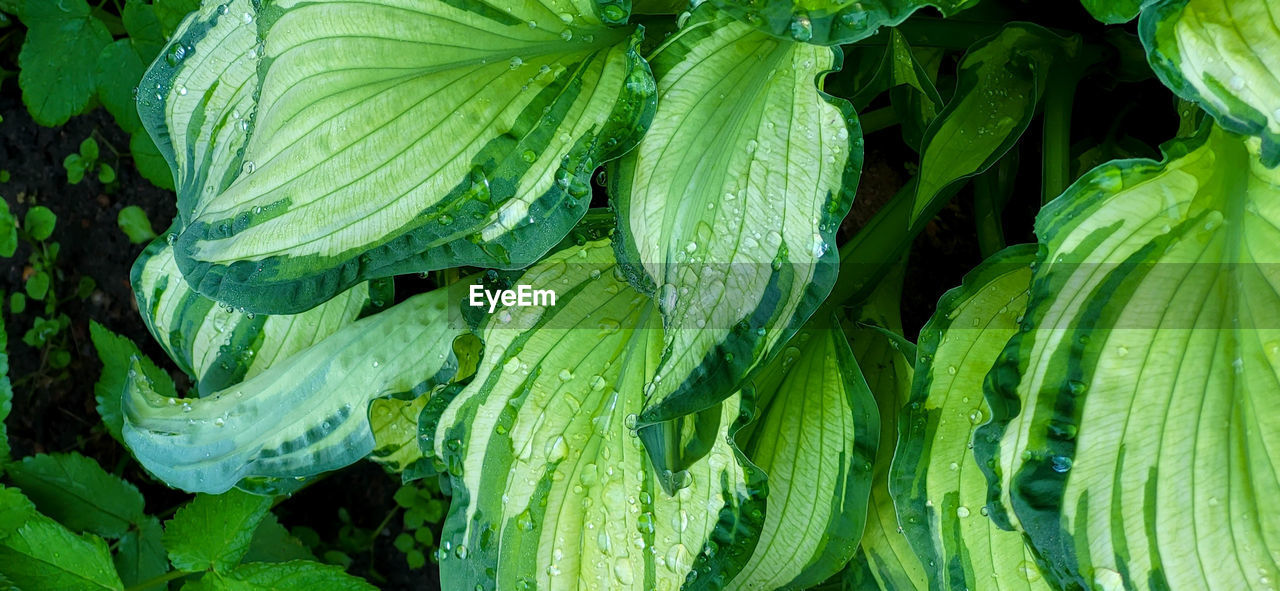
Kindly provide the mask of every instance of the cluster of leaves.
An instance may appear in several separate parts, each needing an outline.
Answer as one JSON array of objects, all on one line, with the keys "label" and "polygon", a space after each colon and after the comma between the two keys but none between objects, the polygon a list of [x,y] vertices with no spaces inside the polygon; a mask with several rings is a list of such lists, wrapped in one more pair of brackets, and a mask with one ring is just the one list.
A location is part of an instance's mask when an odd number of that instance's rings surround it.
[{"label": "cluster of leaves", "polygon": [[[165,164],[149,135],[143,130],[133,101],[144,70],[157,56],[182,19],[200,3],[196,0],[112,0],[92,6],[85,0],[1,0],[0,14],[14,15],[26,28],[18,60],[18,79],[24,101],[34,121],[44,126],[57,126],[100,105],[110,112],[119,127],[131,136],[129,150],[134,164],[144,177],[161,187],[172,188],[172,180]],[[115,177],[115,170],[106,163],[99,163],[96,143],[90,138],[81,145],[80,153],[69,155],[65,163],[70,183],[75,184],[85,173],[94,172],[102,183],[109,184]]]},{"label": "cluster of leaves", "polygon": [[[957,23],[908,16],[929,5],[951,16],[976,2],[871,0],[853,3],[710,0],[678,16],[660,7],[638,27],[624,2],[267,2],[207,2],[179,28],[141,83],[140,118],[172,169],[179,217],[135,264],[132,281],[147,329],[198,387],[184,399],[152,361],[131,354],[123,382],[98,394],[103,414],[146,469],[173,486],[207,494],[238,488],[270,495],[369,455],[412,480],[443,472],[451,495],[437,553],[444,589],[769,589],[794,588],[1266,589],[1277,572],[1276,448],[1280,428],[1271,412],[1280,364],[1275,266],[1280,242],[1280,94],[1268,69],[1280,45],[1266,0],[1084,3],[1106,23],[1140,18],[1138,39],[1122,31],[1098,41],[1024,22]],[[1194,108],[1160,161],[1131,157],[1117,127],[1090,150],[1072,150],[1074,86],[1099,70],[1119,81],[1152,73]],[[904,260],[913,239],[969,183],[986,261],[943,299],[915,345],[905,339],[898,312]],[[848,242],[835,242],[862,170],[863,134],[896,123],[920,159],[914,177]],[[1007,247],[1001,223],[1025,134],[1038,114],[1043,124],[1037,245]],[[458,268],[490,269],[393,304],[386,277]],[[516,285],[558,292],[555,302],[474,310],[461,294]],[[610,208],[589,212],[592,174],[603,165]],[[943,44],[913,29],[913,23],[954,31]],[[949,48],[963,50],[953,75],[943,73]],[[411,538],[396,543],[416,565]]]},{"label": "cluster of leaves", "polygon": [[21,224],[12,213],[7,201],[0,200],[0,257],[10,258],[16,255],[19,245],[26,245],[29,252],[23,269],[24,291],[10,294],[7,301],[9,311],[15,315],[25,313],[31,299],[44,304],[42,311],[33,318],[32,327],[23,334],[23,342],[32,348],[41,349],[44,362],[53,370],[62,370],[70,363],[71,355],[68,349],[66,332],[71,320],[58,308],[73,298],[84,300],[93,292],[96,283],[90,278],[82,276],[73,293],[59,297],[57,288],[65,283],[64,273],[57,265],[60,243],[50,240],[56,226],[57,216],[45,206],[34,205],[28,208]]},{"label": "cluster of leaves", "polygon": [[[7,589],[78,589],[160,590],[169,588],[169,581],[182,580],[184,589],[233,590],[345,589],[366,590],[375,588],[334,565],[321,564],[270,513],[273,498],[234,491],[219,495],[199,495],[179,508],[165,521],[146,511],[144,498],[134,485],[104,470],[97,462],[77,453],[38,455],[12,460],[2,422],[13,410],[7,355],[0,347],[0,474],[6,479],[0,489],[0,585]],[[133,344],[94,325],[94,338],[106,360],[126,354]],[[108,366],[96,389],[100,391],[118,390],[125,374]],[[4,326],[0,317],[0,343],[6,342]]]}]

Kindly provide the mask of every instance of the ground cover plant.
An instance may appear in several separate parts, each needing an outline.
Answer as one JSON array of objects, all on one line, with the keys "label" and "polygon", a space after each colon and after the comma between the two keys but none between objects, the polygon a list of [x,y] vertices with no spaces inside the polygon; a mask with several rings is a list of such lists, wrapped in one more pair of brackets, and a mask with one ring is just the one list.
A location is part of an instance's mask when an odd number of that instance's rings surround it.
[{"label": "ground cover plant", "polygon": [[[0,355],[0,418],[7,418],[0,506],[0,584],[20,589],[567,589],[1272,590],[1280,575],[1280,214],[1280,13],[1267,0],[983,1],[607,0],[108,0],[1,0],[0,42],[31,125],[66,126],[43,174],[61,191],[98,190],[95,222],[58,199],[7,145],[0,253],[14,262],[3,302],[15,369]],[[92,417],[60,440],[43,432],[39,392]],[[65,228],[110,229],[116,275],[88,275],[104,247]],[[128,314],[108,313],[115,289]],[[100,366],[88,390],[78,375]]]}]

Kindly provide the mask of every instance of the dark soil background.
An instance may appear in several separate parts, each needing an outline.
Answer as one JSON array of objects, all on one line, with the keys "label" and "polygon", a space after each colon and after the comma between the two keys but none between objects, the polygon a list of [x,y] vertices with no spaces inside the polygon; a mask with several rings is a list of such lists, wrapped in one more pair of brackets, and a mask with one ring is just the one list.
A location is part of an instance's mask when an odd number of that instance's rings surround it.
[{"label": "dark soil background", "polygon": [[[15,396],[7,423],[14,456],[77,450],[96,459],[106,468],[136,484],[146,497],[150,514],[165,514],[189,497],[150,478],[105,431],[94,408],[93,387],[101,368],[87,331],[91,319],[134,340],[158,363],[166,357],[147,333],[138,315],[129,282],[129,269],[143,246],[130,244],[115,222],[118,212],[127,205],[141,206],[158,232],[167,227],[175,212],[174,195],[142,179],[128,158],[128,139],[101,108],[57,128],[41,128],[28,117],[15,82],[7,80],[0,84],[0,168],[12,174],[0,191],[19,219],[31,205],[43,205],[55,211],[59,221],[52,239],[61,243],[59,292],[71,293],[82,275],[95,279],[98,288],[83,302],[73,299],[59,309],[71,318],[68,346],[73,358],[66,371],[43,370],[42,353],[25,346],[20,339],[42,307],[32,301],[24,314],[6,318]],[[982,260],[976,243],[972,189],[962,190],[916,240],[910,256],[902,304],[907,336],[912,339],[931,314],[941,293],[960,284],[962,276]],[[1151,148],[1173,137],[1178,121],[1170,93],[1154,78],[1118,85],[1108,76],[1091,76],[1081,82],[1074,111],[1073,138],[1083,152],[1116,128]],[[330,543],[338,537],[340,507],[349,512],[353,525],[373,529],[396,507],[391,497],[401,483],[376,465],[364,462],[325,477],[279,505],[275,511],[285,525],[309,527]],[[903,143],[897,127],[868,135],[863,177],[853,209],[840,237],[842,242],[908,181],[919,156]],[[1040,205],[1040,118],[1035,119],[1022,141],[1015,194],[1004,212],[1005,235],[1009,244],[1034,241],[1031,224]],[[387,589],[438,589],[436,565],[412,572],[390,542],[399,531],[399,519],[393,519],[367,555],[354,555],[351,571]],[[1022,10],[1017,16],[1081,32],[1088,39],[1100,39],[1106,30],[1083,13],[1077,3],[1009,3]],[[62,160],[90,135],[99,141],[103,161],[115,167],[119,180],[105,187],[91,174],[78,185],[68,185]],[[10,293],[23,290],[25,247],[11,259],[0,260],[0,291]],[[954,75],[954,60],[943,66],[944,74]],[[417,287],[422,281],[409,279],[401,287]],[[187,380],[173,371],[181,389]],[[1118,113],[1115,105],[1134,106]]]}]

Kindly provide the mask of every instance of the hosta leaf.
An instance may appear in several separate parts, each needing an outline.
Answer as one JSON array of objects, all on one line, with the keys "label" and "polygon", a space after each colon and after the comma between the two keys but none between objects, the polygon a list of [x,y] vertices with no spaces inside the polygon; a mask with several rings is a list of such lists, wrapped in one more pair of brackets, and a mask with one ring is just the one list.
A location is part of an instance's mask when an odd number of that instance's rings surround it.
[{"label": "hosta leaf", "polygon": [[42,512],[75,531],[91,531],[107,538],[117,538],[144,519],[144,500],[140,492],[131,484],[107,472],[95,461],[76,453],[30,456],[10,466],[9,477]]},{"label": "hosta leaf", "polygon": [[370,406],[370,421],[375,441],[375,447],[369,458],[391,471],[400,473],[405,481],[422,477],[431,469],[418,444],[418,434],[419,416],[430,398],[424,395],[411,400],[402,400],[393,398],[374,400]]},{"label": "hosta leaf", "polygon": [[844,334],[838,327],[800,331],[780,356],[764,370],[756,385],[760,414],[743,448],[748,458],[768,475],[769,499],[761,536],[749,562],[727,588],[738,590],[808,589],[839,572],[855,553],[866,517],[880,424],[875,402]]},{"label": "hosta leaf", "polygon": [[926,569],[915,554],[898,524],[898,518],[888,484],[891,463],[898,436],[898,418],[910,395],[914,364],[886,333],[902,331],[899,307],[905,263],[898,263],[872,293],[859,315],[860,321],[880,327],[884,330],[860,326],[849,332],[854,355],[876,400],[881,427],[867,517],[857,553],[845,573],[845,588],[860,591],[877,589],[907,591],[928,589]]},{"label": "hosta leaf", "polygon": [[983,382],[1025,313],[1036,250],[1032,244],[1002,250],[966,276],[963,285],[943,296],[933,317],[921,332],[919,359],[911,399],[899,421],[900,437],[894,459],[891,484],[901,525],[921,560],[937,567],[930,569],[931,589],[957,590],[986,589],[1052,590],[1019,532],[1001,530],[987,515],[987,479],[971,452],[974,430],[991,416],[983,396]]},{"label": "hosta leaf", "polygon": [[58,524],[42,516],[36,516],[0,540],[0,572],[21,589],[55,589],[61,591],[119,591],[124,588],[115,570],[107,544],[100,538],[91,534],[77,535]]},{"label": "hosta leaf", "polygon": [[1137,17],[1145,0],[1080,0],[1085,8],[1098,20],[1104,23],[1113,24],[1126,23]]},{"label": "hosta leaf", "polygon": [[174,487],[201,492],[223,492],[247,476],[282,478],[309,476],[350,464],[371,452],[375,444],[369,422],[368,403],[384,396],[414,397],[450,380],[457,366],[450,344],[462,329],[447,309],[448,292],[439,290],[411,298],[385,311],[344,326],[329,337],[241,383],[203,398],[180,400],[157,395],[144,375],[131,376],[126,386],[124,438],[138,460],[153,473]]},{"label": "hosta leaf", "polygon": [[[743,379],[800,327],[830,290],[835,277],[834,231],[851,203],[862,160],[860,127],[849,103],[823,94],[816,85],[824,73],[840,67],[839,50],[775,39],[708,7],[700,8],[683,30],[652,59],[659,82],[659,111],[653,127],[635,150],[622,159],[609,176],[624,236],[619,255],[642,276],[637,282],[654,292],[665,328],[665,348],[640,423],[648,434],[661,422],[704,409],[734,393]],[[667,455],[652,442],[666,435],[645,436],[652,454]]]},{"label": "hosta leaf", "polygon": [[1042,211],[1036,223],[1043,256],[1036,271],[1024,329],[1011,340],[994,369],[987,394],[994,418],[974,439],[981,457],[992,458],[999,502],[993,505],[1023,530],[1063,587],[1263,590],[1280,576],[1280,481],[1280,424],[1274,411],[1280,384],[1280,250],[1280,169],[1266,169],[1258,158],[1262,142],[1210,127],[1195,138],[1169,144],[1164,161],[1124,160],[1094,170]]},{"label": "hosta leaf", "polygon": [[978,0],[862,0],[858,1],[840,0],[713,0],[715,4],[733,15],[777,36],[815,44],[834,45],[849,43],[874,35],[884,26],[897,26],[918,10],[925,7],[934,7],[947,16],[976,4]]},{"label": "hosta leaf", "polygon": [[945,191],[955,183],[985,171],[999,160],[1017,141],[1030,124],[1049,75],[1050,65],[1073,54],[1079,41],[1064,39],[1041,27],[1025,23],[1015,23],[1005,27],[998,36],[977,45],[966,54],[959,66],[957,88],[952,99],[929,127],[922,141],[920,171],[912,213],[912,222],[937,210],[950,194]]},{"label": "hosta leaf", "polygon": [[228,4],[207,3],[179,31],[144,79],[139,106],[143,121],[176,172],[183,230],[176,244],[178,264],[196,290],[215,300],[261,313],[295,313],[312,307],[364,279],[463,265],[515,268],[531,263],[559,241],[588,208],[591,170],[630,147],[652,116],[652,77],[636,50],[640,35],[637,29],[611,26],[627,18],[625,5],[584,0],[499,2],[427,0],[291,0],[267,3],[233,0]]},{"label": "hosta leaf", "polygon": [[518,283],[559,292],[555,306],[509,307],[489,316],[482,329],[486,353],[474,380],[442,409],[433,410],[424,448],[445,462],[452,479],[452,502],[444,530],[440,564],[443,588],[448,591],[484,588],[556,590],[581,588],[659,590],[722,588],[750,555],[763,519],[763,474],[749,463],[731,442],[745,402],[735,395],[699,415],[701,432],[710,446],[705,457],[676,478],[682,486],[675,494],[664,493],[662,480],[673,480],[651,464],[638,437],[629,432],[643,403],[642,387],[658,363],[663,345],[658,310],[646,296],[630,287],[616,267],[612,246],[606,239],[559,251],[526,272]]},{"label": "hosta leaf", "polygon": [[166,522],[163,538],[171,560],[176,569],[191,571],[214,570],[225,571],[236,565],[248,550],[255,530],[270,508],[272,502],[271,498],[234,490],[220,495],[199,495],[190,503],[178,510],[173,519]]},{"label": "hosta leaf", "polygon": [[172,248],[162,236],[148,246],[133,266],[131,277],[139,310],[151,333],[180,368],[196,380],[200,394],[205,395],[231,386],[260,374],[263,370],[320,341],[354,321],[367,306],[384,306],[391,297],[382,287],[361,283],[313,309],[294,315],[268,316],[249,313],[219,304],[193,291],[177,267]]},{"label": "hosta leaf", "polygon": [[1158,0],[1144,10],[1140,20],[1140,33],[1154,71],[1166,85],[1181,97],[1198,103],[1229,131],[1262,137],[1261,159],[1269,167],[1280,165],[1280,77],[1275,66],[1280,60],[1280,12],[1270,0]]}]

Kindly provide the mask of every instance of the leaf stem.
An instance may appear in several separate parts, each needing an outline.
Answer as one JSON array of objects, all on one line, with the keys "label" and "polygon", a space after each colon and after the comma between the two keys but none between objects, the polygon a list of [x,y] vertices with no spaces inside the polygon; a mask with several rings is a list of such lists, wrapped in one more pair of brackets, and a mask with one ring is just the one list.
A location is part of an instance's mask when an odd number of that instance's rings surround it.
[{"label": "leaf stem", "polygon": [[1042,162],[1042,203],[1047,203],[1065,191],[1070,182],[1070,131],[1074,98],[1079,78],[1077,72],[1063,72],[1059,75],[1050,77],[1045,98]]}]

